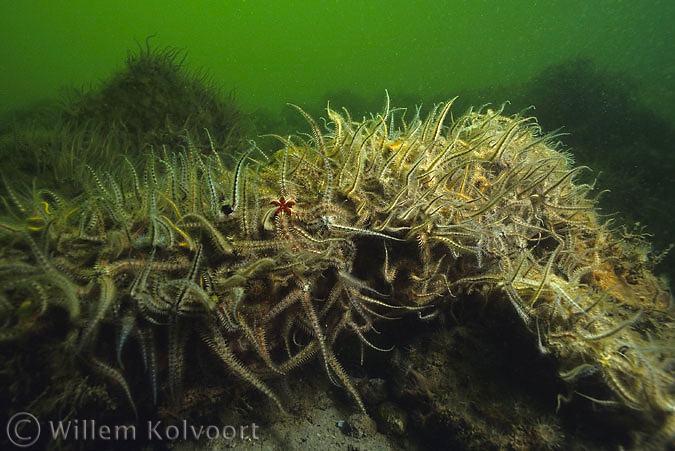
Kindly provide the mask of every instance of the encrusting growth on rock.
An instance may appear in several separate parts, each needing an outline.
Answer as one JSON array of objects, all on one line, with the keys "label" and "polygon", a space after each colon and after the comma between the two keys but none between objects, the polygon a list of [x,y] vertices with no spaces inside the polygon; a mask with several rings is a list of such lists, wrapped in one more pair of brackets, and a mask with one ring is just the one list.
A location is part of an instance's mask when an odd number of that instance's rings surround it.
[{"label": "encrusting growth on rock", "polygon": [[[325,128],[296,106],[309,123],[311,134],[279,138],[281,149],[266,155],[255,145],[238,156],[232,169],[222,154],[189,145],[152,150],[143,168],[128,164],[117,173],[93,171],[85,192],[76,198],[63,198],[43,188],[22,195],[11,185],[3,198],[8,211],[0,220],[0,292],[3,342],[32,333],[55,306],[70,312],[70,328],[77,330],[77,353],[119,379],[123,377],[121,351],[128,337],[138,338],[152,391],[157,394],[158,354],[166,355],[170,395],[180,397],[187,348],[202,342],[233,376],[244,380],[284,408],[268,381],[318,359],[331,381],[343,387],[361,410],[366,410],[359,393],[336,353],[342,335],[357,337],[363,346],[385,351],[370,341],[378,323],[410,315],[427,318],[474,290],[489,292],[490,302],[509,303],[544,351],[559,361],[561,378],[572,385],[578,378],[595,377],[608,390],[582,394],[596,404],[614,404],[640,410],[655,423],[654,442],[671,441],[675,432],[673,319],[669,293],[652,274],[647,260],[630,259],[632,241],[600,222],[591,193],[595,187],[575,181],[582,168],[572,167],[570,155],[557,149],[556,135],[543,134],[532,117],[503,117],[502,110],[480,109],[451,119],[452,101],[436,106],[426,118],[388,106],[381,114],[359,121],[328,107]],[[103,350],[99,338],[103,327],[118,329],[117,363]],[[136,388],[119,381],[134,409]]]}]

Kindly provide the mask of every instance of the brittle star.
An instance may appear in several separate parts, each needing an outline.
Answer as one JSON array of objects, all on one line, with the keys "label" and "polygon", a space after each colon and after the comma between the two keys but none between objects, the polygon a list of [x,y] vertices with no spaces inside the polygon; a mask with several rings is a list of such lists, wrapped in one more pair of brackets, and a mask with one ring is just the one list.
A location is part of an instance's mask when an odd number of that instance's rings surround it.
[{"label": "brittle star", "polygon": [[274,213],[274,217],[282,213],[286,213],[290,216],[292,212],[291,209],[296,203],[293,201],[286,201],[284,196],[281,196],[279,201],[271,201],[271,204],[278,207]]}]

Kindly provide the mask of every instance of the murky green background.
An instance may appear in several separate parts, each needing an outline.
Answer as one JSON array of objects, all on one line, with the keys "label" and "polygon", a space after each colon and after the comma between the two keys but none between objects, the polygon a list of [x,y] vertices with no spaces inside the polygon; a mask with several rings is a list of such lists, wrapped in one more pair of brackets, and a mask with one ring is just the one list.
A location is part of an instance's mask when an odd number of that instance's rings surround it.
[{"label": "murky green background", "polygon": [[239,104],[248,109],[263,109],[275,116],[287,102],[313,105],[335,93],[349,91],[381,106],[384,90],[388,88],[395,104],[397,98],[442,99],[468,89],[495,88],[529,80],[547,66],[581,56],[593,58],[600,69],[616,70],[636,79],[635,96],[661,114],[675,118],[675,39],[675,0],[651,1],[570,0],[564,1],[355,1],[335,0],[313,1],[157,1],[28,0],[20,2],[3,1],[0,7],[0,113],[57,94],[61,86],[89,87],[123,65],[127,51],[154,34],[154,46],[170,45],[188,49],[190,66],[205,68],[220,85],[236,88]]}]

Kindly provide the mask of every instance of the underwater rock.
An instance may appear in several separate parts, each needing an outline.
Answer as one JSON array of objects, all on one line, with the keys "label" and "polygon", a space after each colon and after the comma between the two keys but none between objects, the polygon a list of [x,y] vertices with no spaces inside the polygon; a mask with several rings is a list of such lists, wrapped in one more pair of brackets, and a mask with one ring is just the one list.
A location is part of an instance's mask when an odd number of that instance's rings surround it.
[{"label": "underwater rock", "polygon": [[343,430],[346,434],[356,438],[368,437],[374,435],[377,431],[377,426],[374,420],[367,415],[362,413],[358,413],[350,416],[344,425],[344,429]]},{"label": "underwater rock", "polygon": [[384,402],[378,406],[377,410],[378,422],[383,432],[390,434],[402,436],[406,434],[408,426],[408,418],[406,412],[399,406],[392,402]]},{"label": "underwater rock", "polygon": [[[137,53],[129,53],[125,67],[94,89],[82,94],[75,94],[64,106],[63,118],[76,130],[95,131],[100,134],[111,134],[108,139],[121,141],[114,148],[128,153],[135,153],[154,148],[158,153],[164,144],[173,148],[186,144],[186,136],[193,146],[211,153],[211,140],[217,144],[238,147],[248,132],[245,115],[235,107],[233,93],[226,94],[203,73],[191,73],[185,64],[186,52],[174,47],[152,48],[147,38],[144,49],[140,45]],[[208,135],[203,132],[208,129]]]},{"label": "underwater rock", "polygon": [[230,153],[232,158],[246,146],[246,138],[252,131],[252,119],[237,108],[233,93],[225,93],[204,74],[190,72],[184,63],[186,53],[174,47],[151,48],[148,39],[144,48],[128,55],[124,68],[105,80],[100,85],[83,92],[72,90],[56,104],[36,107],[32,110],[17,114],[6,123],[0,124],[0,156],[3,161],[3,174],[11,184],[36,183],[41,188],[48,189],[58,186],[69,194],[81,193],[81,180],[89,176],[91,170],[116,172],[129,159],[133,165],[142,165],[149,153],[161,154],[166,146],[172,151],[182,146],[205,153],[220,152],[224,156]]},{"label": "underwater rock", "polygon": [[[316,361],[363,413],[367,410],[357,386],[343,367],[338,354],[346,337],[356,338],[361,346],[383,352],[391,350],[375,326],[404,318],[429,321],[461,302],[483,298],[484,308],[511,309],[540,352],[555,359],[571,396],[579,396],[598,406],[641,411],[643,420],[635,442],[663,444],[675,435],[675,396],[672,391],[675,323],[668,291],[651,272],[648,261],[628,258],[634,245],[645,240],[600,222],[592,195],[594,187],[574,180],[583,167],[573,167],[553,135],[543,134],[532,117],[503,117],[501,109],[472,111],[450,120],[451,101],[436,106],[426,118],[391,107],[388,102],[382,114],[360,121],[328,108],[326,130],[297,106],[310,125],[310,136],[277,137],[281,147],[269,156],[254,145],[238,155],[234,168],[227,164],[228,155],[202,151],[189,143],[148,155],[143,166],[127,163],[116,172],[92,171],[82,195],[71,198],[43,188],[24,193],[9,185],[6,201],[12,213],[0,219],[0,297],[2,301],[2,342],[40,335],[41,326],[56,311],[67,312],[69,337],[61,347],[71,358],[86,362],[91,372],[115,383],[110,386],[128,398],[129,412],[147,412],[155,404],[181,402],[184,382],[196,379],[193,372],[221,372],[224,385],[241,379],[283,410],[284,404],[270,383]],[[577,392],[574,387],[587,378],[594,382]],[[394,415],[397,424],[405,431],[402,415]]]},{"label": "underwater rock", "polygon": [[388,397],[387,386],[387,380],[382,378],[374,378],[372,379],[368,379],[364,381],[360,381],[358,385],[359,390],[362,395],[366,405],[373,406],[377,405],[385,401]]}]

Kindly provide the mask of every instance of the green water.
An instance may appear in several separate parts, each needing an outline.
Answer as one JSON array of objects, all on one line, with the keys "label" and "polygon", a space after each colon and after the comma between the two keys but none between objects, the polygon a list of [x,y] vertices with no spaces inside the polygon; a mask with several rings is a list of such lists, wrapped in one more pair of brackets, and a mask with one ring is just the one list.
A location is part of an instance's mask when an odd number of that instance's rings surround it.
[{"label": "green water", "polygon": [[[395,104],[397,98],[436,100],[467,90],[492,89],[526,81],[537,75],[544,67],[580,56],[592,58],[601,70],[614,70],[628,75],[636,81],[635,97],[662,115],[675,118],[675,44],[672,31],[675,20],[675,1],[647,1],[572,0],[564,1],[347,1],[343,0],[275,2],[234,0],[218,2],[156,1],[37,1],[5,2],[0,7],[0,113],[57,95],[61,86],[91,87],[122,65],[127,51],[154,34],[153,46],[173,45],[189,50],[188,62],[194,68],[205,68],[219,85],[236,90],[241,107],[277,114],[288,101],[309,106],[346,91],[381,106],[384,90],[388,88]],[[508,88],[500,97],[508,98]]]}]

